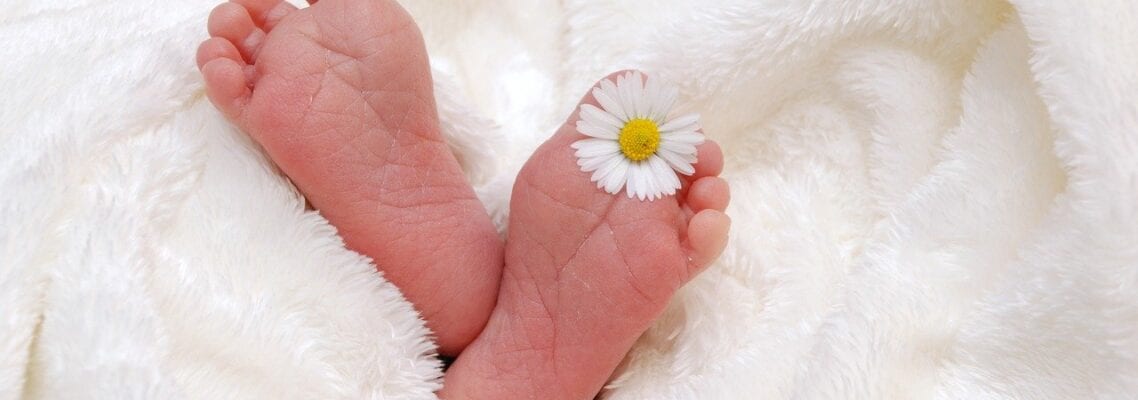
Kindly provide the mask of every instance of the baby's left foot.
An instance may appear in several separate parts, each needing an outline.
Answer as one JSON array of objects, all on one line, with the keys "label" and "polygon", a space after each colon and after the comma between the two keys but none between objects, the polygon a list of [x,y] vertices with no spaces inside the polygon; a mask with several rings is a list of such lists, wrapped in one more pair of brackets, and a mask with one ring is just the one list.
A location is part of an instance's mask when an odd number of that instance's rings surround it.
[{"label": "baby's left foot", "polygon": [[[728,185],[718,176],[723,162],[718,146],[710,141],[700,146],[693,175],[684,178],[686,191],[650,202],[630,198],[623,192],[613,195],[600,190],[578,166],[572,143],[584,138],[574,125],[578,118],[576,112],[557,134],[536,151],[520,173],[513,192],[504,272],[497,305],[486,328],[449,369],[441,396],[448,399],[592,399],[637,339],[661,313],[677,289],[718,256],[726,242],[729,219],[723,212],[729,198]],[[584,104],[599,105],[592,95],[585,97]]]}]

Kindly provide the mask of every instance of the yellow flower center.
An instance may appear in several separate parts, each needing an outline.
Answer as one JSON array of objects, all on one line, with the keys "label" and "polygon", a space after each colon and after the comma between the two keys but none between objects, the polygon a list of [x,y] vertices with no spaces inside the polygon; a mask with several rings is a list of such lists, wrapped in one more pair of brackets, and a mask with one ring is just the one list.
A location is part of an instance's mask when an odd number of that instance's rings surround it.
[{"label": "yellow flower center", "polygon": [[621,130],[618,139],[619,145],[622,152],[628,159],[635,161],[641,161],[646,159],[655,153],[659,146],[660,142],[660,134],[657,124],[651,120],[642,118],[629,120]]}]

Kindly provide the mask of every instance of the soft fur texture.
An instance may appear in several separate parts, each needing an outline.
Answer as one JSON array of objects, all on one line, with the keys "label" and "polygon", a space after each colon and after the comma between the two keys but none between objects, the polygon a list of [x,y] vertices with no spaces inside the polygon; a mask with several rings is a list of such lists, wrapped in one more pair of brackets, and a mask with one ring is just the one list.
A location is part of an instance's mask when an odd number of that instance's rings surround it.
[{"label": "soft fur texture", "polygon": [[[681,86],[689,109],[703,112],[706,133],[723,144],[734,192],[732,241],[723,259],[679,293],[663,319],[637,343],[606,395],[607,399],[1133,398],[1138,391],[1138,48],[1138,4],[1130,0],[1012,2],[969,0],[802,2],[735,0],[637,2],[600,0],[406,1],[427,36],[446,133],[499,226],[504,226],[512,178],[532,150],[553,131],[588,87],[607,72],[634,66]],[[206,100],[192,58],[215,0],[65,0],[0,5],[0,189],[0,398],[431,398],[441,375],[427,332],[412,308],[365,258],[344,249],[332,228],[305,204],[248,139],[225,122]]]}]

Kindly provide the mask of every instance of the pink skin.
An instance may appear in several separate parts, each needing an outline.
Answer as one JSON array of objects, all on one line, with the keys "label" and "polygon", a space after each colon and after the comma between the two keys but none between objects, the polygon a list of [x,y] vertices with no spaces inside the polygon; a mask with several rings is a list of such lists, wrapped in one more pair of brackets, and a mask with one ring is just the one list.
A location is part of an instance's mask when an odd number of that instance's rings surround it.
[{"label": "pink skin", "polygon": [[[585,137],[575,131],[576,112],[556,135],[539,148],[522,170],[513,191],[505,267],[498,303],[486,328],[449,369],[440,397],[451,399],[591,399],[595,396],[636,340],[662,312],[676,290],[716,258],[725,247],[730,220],[723,212],[729,201],[728,184],[717,176],[722,169],[722,153],[713,141],[700,146],[695,175],[685,178],[685,189],[678,195],[647,203],[627,198],[623,192],[613,196],[596,188],[578,166],[570,144]],[[590,94],[582,102],[596,105]]]},{"label": "pink skin", "polygon": [[324,0],[300,10],[280,0],[236,0],[219,5],[211,14],[208,26],[212,37],[201,44],[197,59],[211,100],[222,113],[259,143],[316,208],[335,226],[349,247],[373,258],[384,273],[420,311],[435,334],[442,354],[458,354],[482,329],[494,305],[501,272],[503,246],[484,209],[440,135],[427,57],[420,33],[408,14],[392,0]]},{"label": "pink skin", "polygon": [[[442,397],[452,399],[589,399],[596,394],[639,335],[659,315],[675,291],[717,257],[725,245],[730,221],[723,212],[729,200],[728,184],[718,177],[723,162],[719,147],[711,141],[701,146],[696,172],[678,195],[647,203],[601,192],[578,167],[569,144],[583,137],[573,127],[577,114],[527,162],[514,187],[505,272],[501,273],[502,249],[488,218],[439,135],[426,54],[417,28],[393,0],[323,0],[301,11],[279,0],[236,0],[216,8],[208,24],[213,37],[202,44],[197,57],[211,100],[227,117],[258,141],[320,211],[337,227],[349,246],[375,258],[385,273],[424,314],[444,353],[455,354],[473,340],[448,372]],[[589,95],[583,102],[597,104]]]}]

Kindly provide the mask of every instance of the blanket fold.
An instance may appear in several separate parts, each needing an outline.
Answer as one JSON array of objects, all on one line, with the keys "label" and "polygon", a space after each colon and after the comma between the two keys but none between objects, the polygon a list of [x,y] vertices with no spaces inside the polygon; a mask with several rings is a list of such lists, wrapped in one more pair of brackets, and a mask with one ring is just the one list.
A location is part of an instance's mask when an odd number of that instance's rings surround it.
[{"label": "blanket fold", "polygon": [[[707,135],[723,144],[733,194],[731,242],[722,259],[679,292],[662,318],[642,336],[602,395],[605,399],[1019,399],[1132,398],[1138,391],[1138,115],[1138,4],[1127,0],[1077,2],[968,0],[804,2],[718,0],[702,1],[546,0],[408,1],[403,2],[421,26],[428,44],[444,133],[497,225],[504,228],[513,178],[530,153],[560,125],[587,87],[611,71],[634,67],[678,85],[687,111],[701,111]],[[0,398],[433,398],[444,376],[428,331],[412,307],[366,258],[345,249],[332,227],[312,210],[251,141],[225,121],[206,100],[192,58],[214,0],[50,1],[0,5],[0,86],[7,92],[0,112],[0,345]]]}]

